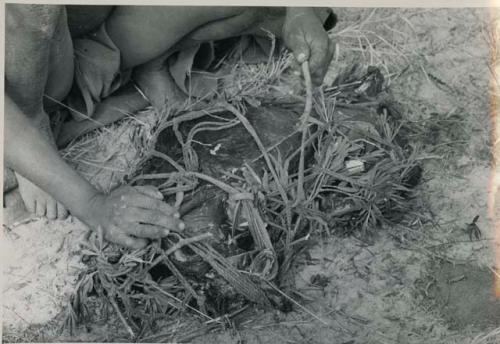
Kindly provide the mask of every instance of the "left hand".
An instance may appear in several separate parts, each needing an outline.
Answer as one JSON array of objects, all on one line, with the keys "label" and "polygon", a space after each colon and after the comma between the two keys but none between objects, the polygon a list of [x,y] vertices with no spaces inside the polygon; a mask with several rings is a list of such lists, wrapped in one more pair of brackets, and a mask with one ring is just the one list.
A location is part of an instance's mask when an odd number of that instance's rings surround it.
[{"label": "left hand", "polygon": [[323,80],[333,56],[334,49],[334,45],[324,28],[320,19],[311,8],[288,8],[283,30],[283,36],[286,46],[292,51],[296,61],[300,64],[308,60],[309,62],[313,84],[320,85]]}]

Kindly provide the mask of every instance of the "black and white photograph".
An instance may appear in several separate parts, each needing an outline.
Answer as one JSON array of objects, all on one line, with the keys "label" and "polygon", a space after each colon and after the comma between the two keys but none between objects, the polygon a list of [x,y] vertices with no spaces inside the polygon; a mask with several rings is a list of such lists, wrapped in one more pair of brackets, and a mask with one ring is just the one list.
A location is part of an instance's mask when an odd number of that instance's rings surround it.
[{"label": "black and white photograph", "polygon": [[498,95],[500,9],[496,7],[412,7],[341,7],[332,0],[323,7],[207,5],[77,3],[4,3],[3,183],[1,341],[10,343],[117,342],[224,344],[500,344],[500,193]]}]

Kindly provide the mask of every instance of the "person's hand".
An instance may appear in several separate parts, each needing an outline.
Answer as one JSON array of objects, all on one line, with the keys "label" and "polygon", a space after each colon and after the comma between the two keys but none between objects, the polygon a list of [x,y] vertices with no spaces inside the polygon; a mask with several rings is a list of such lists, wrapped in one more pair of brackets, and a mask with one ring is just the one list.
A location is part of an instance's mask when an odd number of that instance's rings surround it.
[{"label": "person's hand", "polygon": [[109,194],[96,194],[89,203],[84,215],[78,217],[94,230],[101,230],[105,239],[111,242],[135,249],[143,248],[148,244],[147,239],[161,238],[168,235],[170,231],[183,231],[185,224],[180,220],[178,210],[162,201],[163,196],[155,187],[137,187],[123,186],[116,189]]},{"label": "person's hand", "polygon": [[333,56],[334,48],[333,42],[329,38],[327,32],[324,30],[322,22],[312,8],[288,8],[283,29],[283,36],[285,44],[292,52],[299,65],[308,60],[313,82],[317,85],[321,85]]}]

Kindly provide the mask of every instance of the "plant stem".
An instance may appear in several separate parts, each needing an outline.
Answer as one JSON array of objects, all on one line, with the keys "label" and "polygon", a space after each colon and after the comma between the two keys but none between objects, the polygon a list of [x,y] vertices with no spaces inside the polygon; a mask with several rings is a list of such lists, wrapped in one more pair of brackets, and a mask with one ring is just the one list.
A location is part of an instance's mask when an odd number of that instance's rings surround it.
[{"label": "plant stem", "polygon": [[180,239],[178,242],[162,254],[165,256],[167,256],[171,254],[184,246],[200,241],[213,237],[212,233],[205,233],[197,236],[192,237],[183,239]]},{"label": "plant stem", "polygon": [[239,111],[235,107],[228,103],[224,103],[223,106],[237,117],[252,137],[260,150],[275,182],[279,192],[285,204],[287,216],[287,224],[290,229],[291,225],[291,211],[287,194],[284,187],[281,182],[275,169],[267,152],[267,151],[255,130],[249,122],[247,118]]},{"label": "plant stem", "polygon": [[312,316],[323,324],[327,326],[329,325],[326,321],[322,319],[311,311],[299,303],[275,286],[270,282],[267,282],[270,287],[271,287],[280,294],[297,306],[307,313]]},{"label": "plant stem", "polygon": [[135,334],[133,330],[130,326],[121,312],[113,296],[108,300],[110,301],[118,316],[120,320],[126,329],[132,339],[134,339],[136,335]]},{"label": "plant stem", "polygon": [[207,239],[212,237],[214,235],[211,233],[205,233],[193,237],[187,238],[182,238],[175,244],[159,256],[150,264],[150,268],[154,267],[155,266],[165,259],[165,257],[169,256],[171,254],[184,246],[200,241]]},{"label": "plant stem", "polygon": [[301,145],[300,150],[299,169],[298,174],[297,197],[296,203],[302,202],[305,198],[304,187],[304,171],[305,149],[307,133],[308,126],[307,126],[310,115],[312,108],[312,84],[308,61],[302,62],[302,72],[304,77],[306,88],[306,101],[304,111],[301,117],[302,135]]}]

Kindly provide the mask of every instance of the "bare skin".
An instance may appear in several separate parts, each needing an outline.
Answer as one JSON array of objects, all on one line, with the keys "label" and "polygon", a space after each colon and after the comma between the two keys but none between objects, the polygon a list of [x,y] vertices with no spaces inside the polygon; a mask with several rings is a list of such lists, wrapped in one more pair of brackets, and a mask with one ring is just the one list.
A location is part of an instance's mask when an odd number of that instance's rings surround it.
[{"label": "bare skin", "polygon": [[[147,238],[163,237],[171,230],[182,230],[184,226],[178,215],[177,210],[161,201],[162,196],[155,189],[143,188],[120,187],[107,195],[99,192],[62,160],[54,146],[48,124],[48,119],[43,107],[43,94],[51,89],[53,98],[63,97],[68,91],[72,81],[72,73],[61,73],[61,68],[57,69],[51,74],[49,59],[52,49],[59,52],[67,51],[64,47],[53,46],[52,43],[65,43],[63,37],[54,35],[58,32],[57,26],[61,15],[65,15],[63,6],[33,5],[25,6],[9,5],[7,9],[7,56],[5,118],[5,163],[21,176],[19,182],[23,198],[29,210],[34,210],[37,214],[52,217],[55,211],[63,217],[67,209],[94,230],[100,229],[107,240],[133,248],[141,248],[147,244]],[[72,68],[71,61],[62,61]]]},{"label": "bare skin", "polygon": [[[106,195],[99,192],[67,165],[58,154],[49,127],[48,117],[44,110],[44,94],[59,101],[65,97],[72,83],[72,48],[64,7],[52,5],[11,5],[7,6],[6,64],[5,153],[5,163],[18,173],[21,193],[28,209],[40,216],[63,218],[67,215],[67,209],[93,229],[100,229],[107,240],[126,246],[136,248],[145,247],[148,238],[164,237],[170,230],[182,230],[184,225],[179,219],[176,209],[162,202],[160,193],[153,188],[143,188],[121,187]],[[140,67],[149,72],[159,66],[158,61],[184,38],[207,40],[224,38],[244,33],[261,31],[263,22],[259,12],[254,9],[223,7],[218,8],[184,7],[149,7],[121,6],[113,10],[106,20],[106,27],[110,37],[120,50],[124,68]],[[309,60],[317,81],[321,80],[331,59],[331,47],[326,33],[322,28],[322,21],[315,11],[308,9],[287,9],[285,18],[278,18],[276,28],[277,36],[282,36],[299,61]],[[165,81],[160,77],[155,79],[160,84]],[[225,26],[220,23],[221,18],[225,20]],[[146,68],[148,63],[155,68]]]},{"label": "bare skin", "polygon": [[287,15],[283,27],[283,38],[287,46],[293,53],[298,64],[308,61],[312,74],[313,81],[317,86],[322,83],[333,56],[334,50],[334,46],[323,28],[322,20],[319,20],[320,15],[311,8],[288,8]]},{"label": "bare skin", "polygon": [[[66,59],[72,48],[67,26],[64,25],[65,14],[61,7],[34,5],[20,6],[11,4],[6,7],[6,91],[19,106],[28,119],[53,146],[54,142],[50,129],[48,117],[44,111],[43,96],[48,82],[50,65],[57,64],[61,58]],[[50,219],[67,217],[68,213],[64,206],[21,175],[16,173],[20,192],[27,209],[38,216],[46,216]],[[47,92],[58,99],[64,97],[72,82],[73,66],[71,62],[63,64],[66,68],[56,68],[56,73],[50,77],[60,80],[56,83],[52,82]],[[51,52],[54,58],[50,59]]]},{"label": "bare skin", "polygon": [[[93,229],[102,231],[105,239],[132,248],[143,248],[147,243],[146,238],[159,238],[167,235],[170,230],[178,231],[184,229],[184,224],[180,221],[177,210],[162,201],[162,195],[154,188],[136,188],[125,186],[116,189],[109,194],[103,194],[94,189],[90,184],[68,165],[64,161],[39,129],[32,125],[29,119],[13,101],[7,95],[5,103],[5,147],[17,147],[13,149],[5,149],[5,160],[7,165],[22,174],[26,178],[45,190],[67,207],[73,214]],[[65,183],[63,188],[59,183],[62,179]],[[17,154],[20,150],[24,154]]]}]

